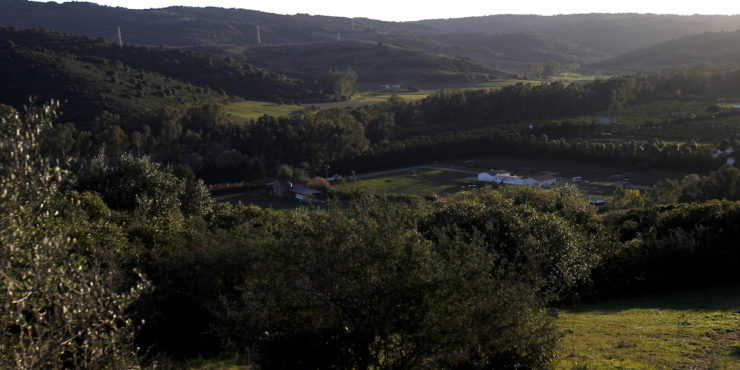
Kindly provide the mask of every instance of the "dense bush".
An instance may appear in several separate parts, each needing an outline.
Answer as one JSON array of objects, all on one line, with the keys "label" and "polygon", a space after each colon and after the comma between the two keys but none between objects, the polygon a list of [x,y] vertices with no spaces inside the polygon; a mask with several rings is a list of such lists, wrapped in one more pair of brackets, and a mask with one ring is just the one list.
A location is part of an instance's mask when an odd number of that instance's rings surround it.
[{"label": "dense bush", "polygon": [[607,222],[624,243],[593,272],[595,286],[601,293],[630,292],[690,286],[705,286],[709,284],[730,284],[739,282],[735,269],[740,261],[740,249],[737,242],[740,232],[737,226],[740,221],[740,204],[736,202],[715,200],[704,203],[690,203],[675,205],[659,206],[615,212],[607,216]]}]

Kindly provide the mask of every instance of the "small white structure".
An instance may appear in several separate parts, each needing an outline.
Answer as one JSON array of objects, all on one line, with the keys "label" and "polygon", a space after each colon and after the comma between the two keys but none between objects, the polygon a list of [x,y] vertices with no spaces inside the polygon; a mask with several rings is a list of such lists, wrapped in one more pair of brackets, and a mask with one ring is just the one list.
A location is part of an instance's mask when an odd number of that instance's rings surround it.
[{"label": "small white structure", "polygon": [[582,182],[582,178],[581,176],[577,176],[572,178],[572,183],[580,183]]},{"label": "small white structure", "polygon": [[724,150],[718,149],[713,153],[713,156],[716,158],[723,155],[729,155],[733,153],[734,151],[735,150],[731,147],[729,147]]},{"label": "small white structure", "polygon": [[726,161],[727,164],[730,165],[734,165],[736,160],[736,158],[734,157],[728,157]]},{"label": "small white structure", "polygon": [[740,109],[740,105],[733,105],[733,107],[731,108],[736,109]]},{"label": "small white structure", "polygon": [[616,121],[617,123],[616,117],[606,116],[600,118],[599,123],[602,125],[609,125],[616,124]]}]

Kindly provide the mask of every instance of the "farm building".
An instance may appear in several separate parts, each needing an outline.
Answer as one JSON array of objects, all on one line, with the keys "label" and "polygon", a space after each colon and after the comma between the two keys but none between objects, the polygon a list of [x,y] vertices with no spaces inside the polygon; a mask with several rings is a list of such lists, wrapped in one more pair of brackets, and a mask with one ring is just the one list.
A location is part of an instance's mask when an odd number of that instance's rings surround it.
[{"label": "farm building", "polygon": [[478,176],[478,181],[491,182],[495,182],[494,178],[497,176],[510,176],[510,172],[506,170],[493,170],[492,168],[492,170],[484,172],[479,173]]},{"label": "farm building", "polygon": [[610,117],[605,116],[600,118],[599,123],[602,125],[609,125],[616,124],[617,122],[616,117],[614,117],[608,116]]},{"label": "farm building", "polygon": [[513,175],[508,170],[492,170],[484,172],[478,174],[478,181],[491,182],[500,184],[513,185],[520,185],[534,187],[549,187],[555,185],[556,181],[555,177],[549,175],[545,175],[530,177],[525,177]]},{"label": "farm building", "polygon": [[268,185],[268,195],[280,198],[294,198],[304,202],[308,196],[314,196],[321,193],[321,191],[304,187],[304,184],[295,183],[288,181],[281,181],[276,179]]},{"label": "farm building", "polygon": [[302,187],[300,188],[295,188],[290,190],[291,192],[295,194],[295,198],[302,202],[306,201],[308,197],[315,196],[321,194],[321,191],[309,188]]}]

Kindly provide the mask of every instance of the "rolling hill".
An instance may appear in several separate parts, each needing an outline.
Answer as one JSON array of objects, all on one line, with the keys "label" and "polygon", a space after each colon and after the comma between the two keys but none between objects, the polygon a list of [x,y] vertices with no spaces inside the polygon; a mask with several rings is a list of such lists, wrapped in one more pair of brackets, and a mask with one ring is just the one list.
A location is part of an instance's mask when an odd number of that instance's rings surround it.
[{"label": "rolling hill", "polygon": [[635,51],[597,63],[593,66],[603,68],[629,70],[652,71],[659,70],[670,67],[683,66],[693,66],[707,62],[736,63],[740,60],[740,31],[733,32],[703,33],[673,40]]},{"label": "rolling hill", "polygon": [[[432,52],[426,50],[368,41],[335,41],[329,42],[266,46],[242,48],[237,47],[231,48],[232,52],[252,64],[306,80],[320,79],[329,67],[343,69],[349,67],[358,72],[358,82],[365,84],[385,84],[420,85],[452,83],[462,84],[499,78],[509,78],[511,74],[493,66],[471,60],[467,58]],[[221,47],[207,47],[203,51],[215,53],[230,49]]]},{"label": "rolling hill", "polygon": [[[257,27],[259,26],[262,45],[313,44],[337,41],[359,41],[378,42],[456,57],[469,58],[484,64],[505,64],[515,66],[532,63],[563,62],[588,63],[608,57],[604,53],[555,36],[517,28],[501,29],[491,36],[488,31],[473,30],[460,35],[441,27],[414,22],[386,22],[361,18],[348,18],[304,15],[282,15],[239,9],[172,7],[160,9],[135,10],[102,6],[90,3],[42,3],[23,0],[0,0],[3,11],[0,15],[0,25],[30,28],[44,28],[76,35],[116,40],[119,26],[124,43],[181,48],[221,45],[257,46]],[[479,73],[475,69],[467,72]]]},{"label": "rolling hill", "polygon": [[[446,82],[462,83],[509,75],[502,68],[517,73],[527,72],[532,64],[559,63],[573,69],[630,53],[679,38],[709,32],[740,30],[740,16],[628,14],[583,14],[548,16],[526,15],[503,15],[408,22],[387,22],[362,18],[345,18],[302,14],[282,15],[242,9],[180,7],[140,10],[102,6],[85,2],[45,3],[23,0],[0,0],[0,25],[29,28],[36,27],[109,41],[116,40],[119,26],[124,45],[146,45],[159,51],[157,58],[179,62],[178,67],[162,62],[157,72],[183,80],[185,75],[195,76],[204,64],[231,71],[228,75],[210,70],[191,83],[250,98],[257,91],[268,91],[266,98],[286,97],[293,100],[305,100],[306,91],[316,91],[314,81],[330,68],[349,66],[358,71],[361,81],[368,83],[395,81],[423,84]],[[627,69],[639,68],[642,62],[630,62],[634,54],[603,64],[619,70],[618,62],[625,61]],[[250,79],[244,88],[230,83]],[[173,51],[198,50],[197,56]],[[677,60],[694,60],[685,55],[675,55]],[[182,75],[171,75],[172,71],[186,71]],[[219,57],[203,56],[205,52]],[[126,63],[135,64],[136,57]],[[261,45],[257,36],[259,26]],[[660,45],[661,50],[671,45]],[[655,65],[666,65],[656,60]]]},{"label": "rolling hill", "polygon": [[118,62],[131,68],[140,69],[183,81],[202,87],[249,99],[264,100],[289,99],[289,100],[316,99],[318,87],[255,67],[238,59],[220,57],[178,50],[154,48],[126,44],[122,47],[116,44],[100,39],[93,40],[87,37],[78,37],[39,29],[33,30],[0,27],[0,39],[22,47],[41,48],[51,52],[79,56],[99,58]]},{"label": "rolling hill", "polygon": [[698,15],[687,16],[646,14],[575,14],[571,15],[542,16],[534,15],[497,15],[451,19],[424,20],[415,23],[447,32],[493,34],[515,32],[536,32],[552,36],[611,56],[615,56],[676,38],[704,32],[734,31],[740,28],[740,16]]},{"label": "rolling hill", "polygon": [[72,121],[83,127],[90,126],[95,117],[105,110],[123,116],[136,116],[148,110],[153,110],[168,106],[182,106],[186,104],[200,104],[225,101],[229,98],[212,90],[195,86],[163,75],[139,69],[135,69],[116,61],[101,58],[60,53],[41,48],[36,49],[5,44],[0,51],[0,102],[20,108],[29,103],[29,97],[36,97],[38,101],[43,102],[53,98],[64,102],[62,120]]}]

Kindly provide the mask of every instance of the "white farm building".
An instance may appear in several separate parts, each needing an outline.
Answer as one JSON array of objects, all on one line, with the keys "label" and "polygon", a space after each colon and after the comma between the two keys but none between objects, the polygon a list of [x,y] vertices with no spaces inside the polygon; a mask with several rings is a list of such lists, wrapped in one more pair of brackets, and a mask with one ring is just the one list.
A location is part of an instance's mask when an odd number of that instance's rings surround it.
[{"label": "white farm building", "polygon": [[485,182],[492,182],[500,184],[515,185],[520,185],[534,187],[549,187],[555,185],[556,181],[555,177],[549,175],[545,175],[530,177],[525,177],[513,175],[508,171],[504,170],[491,170],[489,171],[478,173],[478,180]]}]

